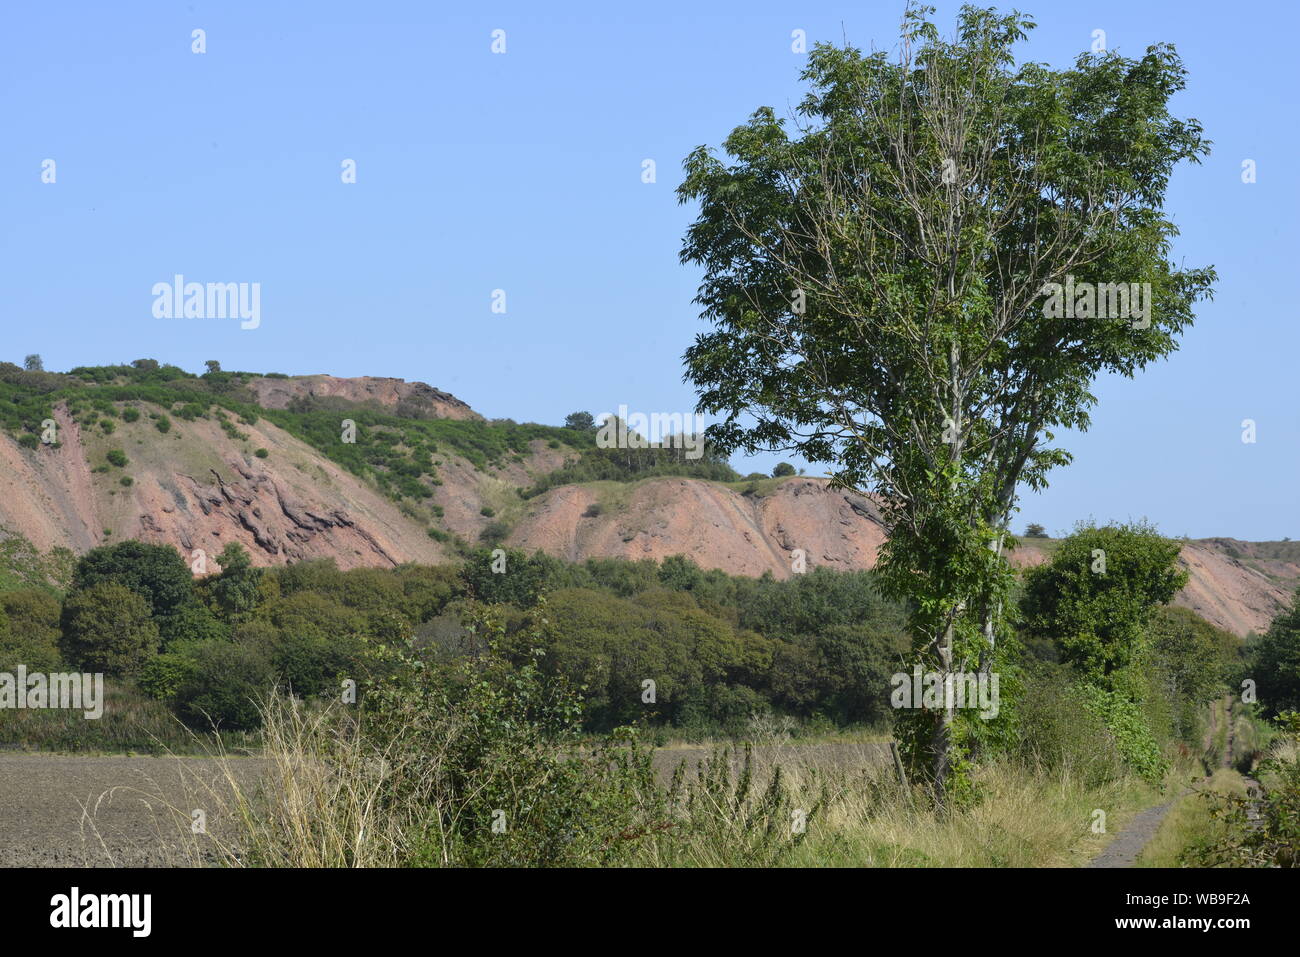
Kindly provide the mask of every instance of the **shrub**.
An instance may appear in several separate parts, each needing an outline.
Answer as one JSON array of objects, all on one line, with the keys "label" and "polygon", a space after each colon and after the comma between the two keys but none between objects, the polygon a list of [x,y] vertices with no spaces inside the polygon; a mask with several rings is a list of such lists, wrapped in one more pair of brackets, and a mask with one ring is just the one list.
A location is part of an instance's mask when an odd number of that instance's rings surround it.
[{"label": "shrub", "polygon": [[49,592],[36,588],[24,588],[0,593],[0,671],[13,672],[20,663],[30,671],[51,672],[61,670],[61,660],[58,648],[60,610],[58,601]]},{"label": "shrub", "polygon": [[159,643],[158,628],[151,619],[148,602],[118,582],[105,581],[77,591],[70,595],[63,608],[61,649],[65,658],[76,667],[88,671],[116,675],[133,674],[139,671],[149,657],[157,652]]},{"label": "shrub", "polygon": [[1084,684],[1078,689],[1088,710],[1104,722],[1114,739],[1116,748],[1126,764],[1151,784],[1159,786],[1169,767],[1139,705],[1121,692],[1104,689],[1094,685]]},{"label": "shrub", "polygon": [[155,426],[160,433],[169,433],[171,426],[171,420],[165,415],[159,414],[155,421]]},{"label": "shrub", "polygon": [[1284,711],[1300,711],[1300,590],[1298,590],[1291,605],[1275,618],[1265,635],[1261,636],[1253,646],[1249,674],[1256,680],[1259,699],[1267,716],[1275,716]]},{"label": "shrub", "polygon": [[1070,668],[1043,664],[1034,666],[1022,684],[1021,694],[1012,705],[1017,736],[1010,750],[1029,766],[1070,773],[1087,787],[1100,787],[1123,777],[1124,765],[1111,734],[1102,718],[1087,703],[1086,696],[1074,685]]},{"label": "shrub", "polygon": [[183,678],[178,683],[175,693],[182,715],[190,723],[205,727],[214,726],[220,729],[247,730],[256,728],[261,722],[260,704],[265,701],[273,682],[273,670],[264,652],[248,645],[217,640],[198,643],[190,651],[191,665],[183,668]]},{"label": "shrub", "polygon": [[122,410],[122,417],[125,422],[130,423],[136,422],[140,417],[140,413],[137,408],[128,406]]},{"label": "shrub", "polygon": [[258,448],[253,454],[259,458],[264,459],[268,457],[269,451],[265,448]]},{"label": "shrub", "polygon": [[125,467],[128,463],[126,455],[119,449],[112,449],[107,452],[106,457],[109,464],[119,468]]},{"label": "shrub", "polygon": [[1101,527],[1080,524],[1072,535],[1062,541],[1051,562],[1029,572],[1021,605],[1026,631],[1031,637],[1051,637],[1060,643],[1062,660],[1078,665],[1089,681],[1106,688],[1114,687],[1119,674],[1132,662],[1142,646],[1146,627],[1159,605],[1169,602],[1185,583],[1188,575],[1177,567],[1180,544],[1160,536],[1151,525],[1141,524]]}]

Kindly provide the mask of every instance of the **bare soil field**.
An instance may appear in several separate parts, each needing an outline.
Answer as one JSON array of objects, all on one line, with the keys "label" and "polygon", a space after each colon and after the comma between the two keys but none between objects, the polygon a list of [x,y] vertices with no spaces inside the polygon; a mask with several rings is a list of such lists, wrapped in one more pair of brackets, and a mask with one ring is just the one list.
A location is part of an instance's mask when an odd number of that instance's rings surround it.
[{"label": "bare soil field", "polygon": [[[0,754],[0,867],[47,866],[179,866],[205,863],[204,857],[193,853],[187,821],[195,809],[202,809],[211,788],[224,788],[224,777],[216,761],[200,758],[34,754]],[[263,764],[257,759],[230,759],[231,771],[252,781]],[[207,810],[206,832],[219,837],[222,825],[219,816]]]},{"label": "bare soil field", "polygon": [[[862,741],[769,745],[753,747],[753,758],[756,769],[779,764],[787,770],[803,768],[822,770],[853,771],[877,767],[891,760],[888,743],[883,741]],[[715,744],[694,746],[688,745],[663,747],[656,750],[653,761],[656,772],[663,781],[668,781],[679,764],[685,762],[687,781],[692,779],[703,761],[718,753],[721,747]],[[743,746],[731,746],[729,759],[733,769],[739,768],[744,758]]]}]

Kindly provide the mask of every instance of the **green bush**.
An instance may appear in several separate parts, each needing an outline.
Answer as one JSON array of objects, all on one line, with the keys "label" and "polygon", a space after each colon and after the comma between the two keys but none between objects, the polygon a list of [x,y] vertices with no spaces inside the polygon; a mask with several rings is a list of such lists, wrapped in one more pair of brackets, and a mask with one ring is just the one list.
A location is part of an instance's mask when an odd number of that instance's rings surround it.
[{"label": "green bush", "polygon": [[159,648],[159,631],[151,618],[148,602],[118,582],[106,581],[73,592],[64,604],[61,625],[61,651],[67,661],[80,670],[116,675],[135,675]]},{"label": "green bush", "polygon": [[1126,770],[1113,736],[1095,707],[1090,707],[1088,695],[1074,684],[1075,678],[1070,668],[1046,664],[1033,667],[1024,679],[1020,696],[1012,703],[1016,734],[1011,751],[1030,767],[1040,767],[1071,774],[1087,787],[1101,787],[1121,778]]},{"label": "green bush", "polygon": [[1115,741],[1115,746],[1125,763],[1150,784],[1159,785],[1168,771],[1169,766],[1139,704],[1122,693],[1084,684],[1078,689],[1088,710],[1105,724]]},{"label": "green bush", "polygon": [[116,467],[121,468],[125,467],[128,463],[128,457],[119,449],[112,449],[107,452],[106,458],[109,464]]},{"label": "green bush", "polygon": [[257,728],[261,721],[261,708],[273,683],[274,671],[263,650],[245,644],[216,640],[196,644],[190,650],[191,665],[184,671],[174,693],[182,715],[191,725],[232,730],[248,730]]}]

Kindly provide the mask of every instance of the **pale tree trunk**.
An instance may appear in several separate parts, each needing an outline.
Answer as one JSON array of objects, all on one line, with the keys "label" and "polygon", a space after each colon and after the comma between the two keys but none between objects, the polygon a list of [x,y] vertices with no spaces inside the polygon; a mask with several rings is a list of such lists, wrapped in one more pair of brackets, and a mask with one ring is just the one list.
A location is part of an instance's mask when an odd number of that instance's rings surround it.
[{"label": "pale tree trunk", "polygon": [[933,791],[937,808],[941,811],[945,808],[948,777],[951,767],[952,725],[955,717],[953,700],[949,692],[952,679],[952,668],[954,633],[954,624],[950,621],[938,646],[940,687],[944,690],[943,709],[940,719],[936,722],[931,742],[933,751]]}]

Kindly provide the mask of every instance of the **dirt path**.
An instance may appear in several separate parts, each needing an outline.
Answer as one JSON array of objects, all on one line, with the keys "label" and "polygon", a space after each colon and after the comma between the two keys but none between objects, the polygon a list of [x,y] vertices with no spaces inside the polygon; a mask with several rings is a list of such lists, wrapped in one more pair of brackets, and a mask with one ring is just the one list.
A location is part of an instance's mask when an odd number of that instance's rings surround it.
[{"label": "dirt path", "polygon": [[1172,807],[1187,792],[1186,790],[1164,804],[1144,810],[1135,816],[1131,822],[1087,866],[1091,868],[1119,868],[1132,867],[1140,854],[1159,829],[1161,822]]},{"label": "dirt path", "polygon": [[[1117,868],[1132,867],[1148,843],[1153,839],[1165,817],[1175,804],[1191,792],[1192,788],[1183,788],[1178,794],[1165,803],[1139,812],[1121,832],[1086,866],[1092,868]],[[1228,768],[1232,766],[1235,743],[1235,724],[1229,699],[1225,705],[1222,720],[1227,723],[1225,745],[1220,762],[1221,767]],[[1218,733],[1219,709],[1211,705],[1209,725],[1204,740],[1207,755]],[[1207,779],[1212,775],[1214,769],[1210,769]]]}]

